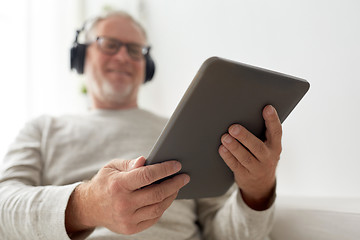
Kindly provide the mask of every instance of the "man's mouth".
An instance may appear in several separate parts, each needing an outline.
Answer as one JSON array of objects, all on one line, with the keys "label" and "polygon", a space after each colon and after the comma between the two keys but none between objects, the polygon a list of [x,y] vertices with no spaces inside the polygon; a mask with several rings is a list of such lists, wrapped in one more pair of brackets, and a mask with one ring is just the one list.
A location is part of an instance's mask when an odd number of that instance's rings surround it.
[{"label": "man's mouth", "polygon": [[131,76],[131,73],[130,72],[119,69],[108,69],[107,72],[110,73],[116,74],[118,75]]}]

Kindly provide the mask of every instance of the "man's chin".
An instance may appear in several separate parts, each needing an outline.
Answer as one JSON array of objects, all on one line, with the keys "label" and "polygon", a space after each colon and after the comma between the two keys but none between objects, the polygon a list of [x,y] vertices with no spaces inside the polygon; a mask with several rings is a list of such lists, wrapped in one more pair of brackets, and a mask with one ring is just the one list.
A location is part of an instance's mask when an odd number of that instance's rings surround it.
[{"label": "man's chin", "polygon": [[125,103],[132,100],[131,97],[133,89],[133,85],[129,84],[118,84],[114,86],[112,84],[108,83],[104,83],[102,86],[102,92],[103,96],[106,101],[117,103]]}]

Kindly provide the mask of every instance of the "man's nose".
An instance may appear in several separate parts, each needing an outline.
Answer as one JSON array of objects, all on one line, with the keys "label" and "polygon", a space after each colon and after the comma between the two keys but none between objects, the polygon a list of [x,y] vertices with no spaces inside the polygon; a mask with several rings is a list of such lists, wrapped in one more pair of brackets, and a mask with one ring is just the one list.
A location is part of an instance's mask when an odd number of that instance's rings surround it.
[{"label": "man's nose", "polygon": [[130,57],[128,53],[127,48],[125,45],[124,45],[120,46],[120,47],[118,51],[114,56],[117,60],[125,61],[130,60]]}]

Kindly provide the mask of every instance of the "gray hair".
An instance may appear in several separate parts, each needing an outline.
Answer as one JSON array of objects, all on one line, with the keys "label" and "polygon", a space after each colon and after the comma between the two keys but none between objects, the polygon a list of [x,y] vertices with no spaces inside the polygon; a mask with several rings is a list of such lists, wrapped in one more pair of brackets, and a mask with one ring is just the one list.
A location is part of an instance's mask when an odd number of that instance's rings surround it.
[{"label": "gray hair", "polygon": [[110,12],[105,15],[101,16],[99,16],[91,20],[90,21],[89,25],[84,29],[85,35],[85,42],[90,42],[94,41],[94,31],[99,23],[102,21],[112,17],[121,17],[126,18],[132,21],[135,25],[139,27],[145,38],[147,41],[147,36],[145,28],[136,20],[129,14],[127,12],[123,11],[112,11],[114,12]]}]

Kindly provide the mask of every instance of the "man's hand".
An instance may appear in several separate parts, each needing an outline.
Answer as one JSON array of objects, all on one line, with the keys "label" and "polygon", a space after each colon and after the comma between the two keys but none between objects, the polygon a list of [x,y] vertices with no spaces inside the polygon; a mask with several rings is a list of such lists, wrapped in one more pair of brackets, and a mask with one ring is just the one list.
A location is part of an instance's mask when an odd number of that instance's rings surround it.
[{"label": "man's hand", "polygon": [[99,171],[90,182],[83,183],[78,186],[73,193],[69,201],[66,211],[66,229],[69,234],[98,226],[103,226],[115,232],[125,234],[133,234],[139,232],[148,228],[157,222],[165,211],[175,199],[179,190],[191,180],[188,175],[182,174],[175,176],[160,183],[152,184],[158,180],[176,173],[181,170],[181,163],[174,161],[169,161],[154,165],[144,166],[145,160],[144,156],[134,160],[113,160]]},{"label": "man's hand", "polygon": [[269,105],[264,108],[263,112],[266,128],[266,140],[263,142],[252,134],[242,126],[235,124],[229,127],[228,133],[224,134],[221,139],[222,144],[219,148],[219,153],[228,166],[234,173],[235,181],[240,189],[244,200],[248,206],[256,210],[263,210],[268,207],[274,194],[276,181],[276,169],[282,149],[281,145],[282,129],[280,121],[274,108]]}]

